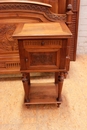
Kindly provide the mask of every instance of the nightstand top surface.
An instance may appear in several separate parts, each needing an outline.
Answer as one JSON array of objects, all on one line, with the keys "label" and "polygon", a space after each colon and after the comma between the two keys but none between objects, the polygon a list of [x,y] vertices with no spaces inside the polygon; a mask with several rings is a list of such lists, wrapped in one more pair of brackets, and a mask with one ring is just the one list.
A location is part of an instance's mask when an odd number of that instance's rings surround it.
[{"label": "nightstand top surface", "polygon": [[34,24],[30,23],[22,24],[18,26],[13,35],[14,38],[21,39],[25,39],[26,37],[26,39],[30,38],[39,37],[65,37],[63,38],[68,37],[70,37],[72,34],[66,24],[63,22],[58,23],[54,22],[49,22],[51,23],[32,23]]}]

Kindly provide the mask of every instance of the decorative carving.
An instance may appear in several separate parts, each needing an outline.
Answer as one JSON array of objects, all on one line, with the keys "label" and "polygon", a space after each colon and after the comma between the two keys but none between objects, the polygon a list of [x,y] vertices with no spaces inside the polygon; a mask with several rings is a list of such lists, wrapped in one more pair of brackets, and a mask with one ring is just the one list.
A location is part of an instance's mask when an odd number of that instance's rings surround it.
[{"label": "decorative carving", "polygon": [[58,82],[63,82],[64,80],[64,72],[60,72],[59,76],[58,77]]},{"label": "decorative carving", "polygon": [[73,0],[73,10],[77,10],[77,6],[78,8],[77,4],[77,0]]},{"label": "decorative carving", "polygon": [[[27,47],[31,48],[32,45],[32,47],[35,46],[33,47],[37,46],[40,47],[38,46],[49,46],[54,45],[52,46],[62,47],[62,40],[37,40],[39,41],[35,40],[25,40],[23,41],[24,47],[25,48],[29,48]],[[44,44],[42,45],[42,42],[44,42]]]},{"label": "decorative carving", "polygon": [[22,82],[28,82],[28,74],[27,73],[23,73],[22,77],[23,75]]},{"label": "decorative carving", "polygon": [[68,12],[70,10],[72,10],[72,4],[68,4],[67,8]]},{"label": "decorative carving", "polygon": [[18,62],[1,62],[0,64],[0,68],[10,69],[11,68],[20,68],[20,63]]},{"label": "decorative carving", "polygon": [[53,57],[56,57],[56,52],[49,52],[51,53],[47,52],[49,53],[44,52],[42,53],[30,53],[30,56],[32,60],[31,59],[30,64],[31,66],[40,65],[55,65],[56,63],[56,59]]},{"label": "decorative carving", "polygon": [[27,73],[23,73],[23,76],[22,80],[24,88],[25,94],[25,101],[23,102],[30,102],[29,91],[30,93],[29,80],[29,74]]},{"label": "decorative carving", "polygon": [[21,10],[19,11],[24,10],[37,11],[39,11],[40,14],[41,12],[46,14],[44,15],[49,18],[47,19],[53,20],[51,21],[56,21],[61,20],[66,21],[66,15],[64,14],[60,14],[60,15],[52,13],[49,9],[49,7],[44,5],[45,6],[31,3],[24,4],[22,3],[23,4],[17,3],[13,3],[15,4],[9,3],[10,4],[6,3],[4,4],[0,4],[0,10],[2,11],[3,10],[7,10],[5,11],[10,10]]},{"label": "decorative carving", "polygon": [[47,16],[54,21],[60,20],[65,21],[66,21],[66,14],[62,14],[58,15],[59,14],[54,14],[47,10],[46,13]]},{"label": "decorative carving", "polygon": [[38,40],[23,40],[23,43],[25,48],[29,46],[30,47],[33,45],[37,45],[37,46],[41,45],[41,40],[36,41]]},{"label": "decorative carving", "polygon": [[20,63],[18,62],[6,62],[5,65],[6,63],[6,68],[19,68],[20,67]]},{"label": "decorative carving", "polygon": [[13,33],[16,28],[17,24],[0,24],[0,50],[3,51],[13,51],[18,50],[18,47],[17,40],[14,40],[12,37],[12,35]]}]

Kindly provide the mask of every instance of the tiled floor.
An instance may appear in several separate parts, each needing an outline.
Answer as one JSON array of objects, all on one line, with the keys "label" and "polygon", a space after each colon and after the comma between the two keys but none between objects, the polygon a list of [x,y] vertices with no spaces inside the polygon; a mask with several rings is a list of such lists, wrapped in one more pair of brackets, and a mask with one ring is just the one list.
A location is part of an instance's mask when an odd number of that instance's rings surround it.
[{"label": "tiled floor", "polygon": [[[32,105],[28,108],[25,107],[23,103],[24,92],[23,89],[21,80],[1,80],[0,85],[0,130],[87,130],[87,55],[83,55],[85,56],[77,56],[77,61],[75,62],[71,62],[71,65],[69,73],[67,77],[67,79],[65,79],[63,88],[62,95],[63,101],[59,109],[58,107],[57,109],[56,105]],[[35,82],[51,82],[53,81],[53,77],[50,76],[50,78],[47,77],[45,80],[44,78],[32,79],[33,84]]]}]

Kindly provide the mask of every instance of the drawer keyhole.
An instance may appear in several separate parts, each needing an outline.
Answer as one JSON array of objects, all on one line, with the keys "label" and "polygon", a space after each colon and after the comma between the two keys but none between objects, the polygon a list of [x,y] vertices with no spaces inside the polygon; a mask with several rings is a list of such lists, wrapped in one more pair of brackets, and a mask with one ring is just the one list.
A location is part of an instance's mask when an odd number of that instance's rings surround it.
[{"label": "drawer keyhole", "polygon": [[41,43],[42,46],[46,44],[45,43],[43,40]]}]

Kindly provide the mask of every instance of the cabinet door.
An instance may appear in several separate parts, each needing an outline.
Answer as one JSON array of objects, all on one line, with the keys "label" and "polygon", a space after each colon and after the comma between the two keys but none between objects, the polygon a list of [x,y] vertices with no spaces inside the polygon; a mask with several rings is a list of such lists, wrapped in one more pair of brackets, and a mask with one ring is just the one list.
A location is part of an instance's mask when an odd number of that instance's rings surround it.
[{"label": "cabinet door", "polygon": [[[33,72],[34,71],[39,71],[37,70],[42,71],[47,71],[51,69],[55,70],[53,69],[59,69],[59,65],[60,53],[60,49],[35,49],[37,50],[32,49],[30,50],[25,50],[25,54],[24,63],[27,71],[28,70],[29,70]],[[22,70],[22,67],[21,68]]]}]

